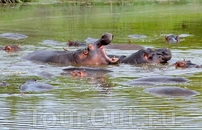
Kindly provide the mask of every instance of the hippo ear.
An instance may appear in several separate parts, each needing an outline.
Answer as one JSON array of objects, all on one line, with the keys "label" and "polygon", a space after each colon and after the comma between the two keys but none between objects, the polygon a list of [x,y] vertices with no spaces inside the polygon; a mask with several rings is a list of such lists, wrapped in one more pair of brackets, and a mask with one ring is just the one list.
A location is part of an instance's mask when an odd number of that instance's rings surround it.
[{"label": "hippo ear", "polygon": [[89,50],[92,50],[93,49],[93,45],[91,44],[89,44],[88,47]]},{"label": "hippo ear", "polygon": [[6,52],[7,51],[11,51],[12,50],[11,45],[10,47],[9,45],[5,47]]},{"label": "hippo ear", "polygon": [[68,43],[68,46],[72,46],[72,43],[69,39],[67,43]]},{"label": "hippo ear", "polygon": [[178,62],[177,62],[173,64],[175,67],[176,68],[178,68],[179,64]]}]

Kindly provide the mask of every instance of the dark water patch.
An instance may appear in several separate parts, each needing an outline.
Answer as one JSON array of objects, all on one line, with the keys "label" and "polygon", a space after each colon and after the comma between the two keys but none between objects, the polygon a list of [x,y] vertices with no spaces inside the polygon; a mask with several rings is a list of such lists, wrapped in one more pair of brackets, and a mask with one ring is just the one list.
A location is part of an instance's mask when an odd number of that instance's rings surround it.
[{"label": "dark water patch", "polygon": [[193,96],[198,94],[200,93],[193,90],[190,90],[186,88],[182,88],[173,86],[162,86],[160,87],[146,88],[144,91],[144,92],[152,94],[156,96],[170,96],[168,97],[172,96],[185,97]]},{"label": "dark water patch", "polygon": [[23,34],[15,33],[2,33],[4,34],[0,34],[0,37],[14,40],[19,40],[28,38],[29,37]]}]

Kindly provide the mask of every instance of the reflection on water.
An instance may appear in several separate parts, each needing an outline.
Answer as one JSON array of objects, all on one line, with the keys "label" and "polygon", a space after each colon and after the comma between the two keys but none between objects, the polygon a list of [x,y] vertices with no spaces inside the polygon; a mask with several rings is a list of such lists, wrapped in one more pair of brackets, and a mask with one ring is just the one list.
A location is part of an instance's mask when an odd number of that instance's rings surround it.
[{"label": "reflection on water", "polygon": [[[156,97],[143,91],[151,86],[128,85],[127,82],[140,77],[166,75],[164,76],[184,77],[190,80],[190,82],[174,85],[183,88],[187,88],[201,93],[201,77],[202,69],[198,68],[182,69],[177,69],[172,65],[179,60],[190,60],[194,63],[198,64],[202,64],[201,40],[201,21],[200,17],[202,14],[201,5],[193,3],[173,5],[173,4],[155,4],[147,5],[103,6],[77,6],[62,4],[48,4],[5,6],[0,9],[0,14],[1,18],[0,25],[0,34],[5,33],[19,33],[28,36],[28,38],[18,40],[0,39],[0,45],[3,46],[10,44],[21,44],[23,51],[15,53],[8,53],[0,50],[0,73],[0,101],[1,107],[0,128],[6,129],[82,129],[155,129],[170,129],[201,128],[201,94],[191,97]],[[150,65],[137,65],[139,66],[121,64],[116,66],[103,66],[104,69],[108,69],[114,71],[105,74],[93,73],[87,77],[81,78],[74,78],[70,75],[61,75],[67,67],[21,60],[21,58],[31,52],[40,49],[63,50],[64,47],[71,51],[79,48],[75,47],[67,47],[66,42],[69,40],[83,41],[89,37],[96,39],[105,32],[111,32],[114,36],[113,43],[126,43],[130,40],[131,44],[137,44],[146,47],[155,47],[160,48],[165,47],[171,49],[173,58],[165,65],[154,64]],[[47,92],[27,92],[22,96],[18,87],[26,81],[31,79],[37,79],[37,81],[59,87],[57,89]],[[182,39],[180,43],[176,44],[167,44],[164,38],[164,34],[173,34],[180,35]],[[106,49],[107,54],[122,55],[129,55],[138,50],[128,50]],[[130,38],[129,34],[138,34],[135,36],[147,36],[142,39]],[[173,86],[173,84],[165,84],[165,86]],[[2,85],[5,81],[7,86]]]}]

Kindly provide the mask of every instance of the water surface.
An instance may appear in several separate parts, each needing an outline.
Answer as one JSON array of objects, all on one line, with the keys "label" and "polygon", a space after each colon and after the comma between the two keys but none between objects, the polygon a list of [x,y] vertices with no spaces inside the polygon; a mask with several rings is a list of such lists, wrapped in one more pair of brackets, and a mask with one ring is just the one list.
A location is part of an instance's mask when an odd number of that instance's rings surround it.
[{"label": "water surface", "polygon": [[[161,97],[152,95],[143,91],[146,87],[138,86],[130,86],[125,83],[136,78],[147,76],[170,76],[185,77],[191,81],[187,83],[174,85],[179,87],[186,88],[202,93],[201,80],[202,69],[197,68],[185,69],[176,69],[172,64],[179,60],[185,59],[197,64],[202,64],[202,50],[201,52],[202,32],[202,12],[201,3],[193,2],[183,2],[185,3],[173,4],[160,3],[119,5],[85,6],[66,4],[39,4],[1,5],[0,10],[0,34],[5,33],[19,33],[29,36],[26,39],[12,40],[0,38],[0,46],[11,44],[21,44],[23,51],[16,53],[8,53],[1,51],[0,73],[0,82],[6,81],[9,86],[0,88],[0,98],[1,110],[0,124],[2,129],[82,129],[145,129],[175,129],[196,128],[200,129],[202,126],[201,118],[202,108],[201,102],[202,98],[201,94],[191,97]],[[22,60],[22,57],[35,50],[41,49],[62,50],[64,46],[70,50],[75,50],[78,48],[68,48],[65,43],[69,40],[74,40],[83,41],[88,37],[98,39],[105,31],[114,34],[113,43],[117,44],[122,43],[128,43],[140,45],[145,47],[160,48],[166,47],[171,49],[173,57],[166,65],[146,65],[136,66],[132,65],[106,66],[102,67],[114,71],[103,75],[95,75],[91,77],[79,79],[75,79],[70,76],[65,76],[59,75],[66,66],[60,66],[27,61]],[[59,88],[48,92],[35,93],[35,92],[26,93],[22,97],[18,87],[30,79],[36,79],[41,82],[53,85]],[[164,39],[165,34],[173,34],[182,36],[180,44],[167,44]],[[117,50],[107,49],[108,54],[128,55],[138,50]],[[58,44],[43,44],[43,40],[59,41]],[[48,72],[54,76],[51,77],[41,76],[40,72]],[[144,38],[132,38],[128,35],[145,36]]]}]

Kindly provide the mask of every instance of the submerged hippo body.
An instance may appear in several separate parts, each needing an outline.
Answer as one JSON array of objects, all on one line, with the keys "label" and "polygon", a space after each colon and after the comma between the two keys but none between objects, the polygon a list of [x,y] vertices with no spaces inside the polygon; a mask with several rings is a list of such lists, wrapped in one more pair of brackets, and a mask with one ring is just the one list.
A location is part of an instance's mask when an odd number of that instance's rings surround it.
[{"label": "submerged hippo body", "polygon": [[199,94],[198,92],[184,88],[169,86],[164,86],[162,87],[146,88],[144,91],[147,93],[154,94],[152,95],[159,96],[173,96],[182,97],[186,97],[193,96]]},{"label": "submerged hippo body", "polygon": [[[166,48],[160,49],[156,49],[146,48],[148,49],[140,50],[139,51],[132,54],[128,56],[121,56],[119,59],[119,63],[131,64],[135,64],[152,63],[165,63],[172,58],[172,55],[170,50]],[[109,56],[112,57],[114,56]]]},{"label": "submerged hippo body", "polygon": [[51,85],[39,82],[38,82],[35,80],[28,80],[23,84],[19,87],[19,88],[21,92],[38,92],[49,91],[54,89],[58,87],[55,87]]},{"label": "submerged hippo body", "polygon": [[49,62],[58,64],[69,65],[73,65],[77,64],[82,65],[104,65],[116,63],[118,59],[110,58],[107,56],[105,51],[104,46],[109,44],[112,40],[113,39],[113,35],[109,33],[106,33],[102,35],[102,37],[93,44],[89,44],[87,48],[74,51],[51,51],[39,50],[25,56],[24,59],[35,61],[39,61],[47,63]]},{"label": "submerged hippo body", "polygon": [[144,77],[136,79],[133,80],[128,82],[129,85],[145,86],[153,86],[161,84],[169,84],[184,83],[189,82],[189,80],[185,78],[181,77],[164,76],[163,76],[150,76],[148,77]]}]

